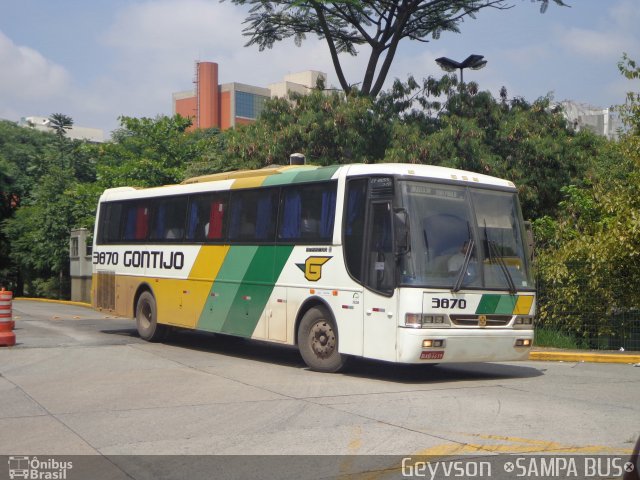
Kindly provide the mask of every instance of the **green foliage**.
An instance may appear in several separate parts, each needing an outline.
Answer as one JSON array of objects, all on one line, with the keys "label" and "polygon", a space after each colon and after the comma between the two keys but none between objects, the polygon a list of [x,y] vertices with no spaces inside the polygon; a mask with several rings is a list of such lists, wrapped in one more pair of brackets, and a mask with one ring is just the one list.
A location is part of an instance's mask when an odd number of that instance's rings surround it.
[{"label": "green foliage", "polygon": [[544,347],[550,347],[564,349],[577,349],[588,348],[588,345],[582,341],[578,343],[574,336],[559,329],[541,327],[535,329],[534,344],[535,346]]},{"label": "green foliage", "polygon": [[[33,293],[35,283],[58,285],[57,297],[65,296],[65,274],[68,270],[68,242],[70,229],[88,218],[90,213],[84,212],[81,220],[77,200],[72,193],[78,185],[95,180],[95,160],[91,146],[82,142],[69,140],[63,134],[55,135],[17,126],[10,122],[0,122],[0,160],[3,203],[1,223],[1,240],[3,248],[0,257],[1,285],[10,287],[20,294],[25,282],[28,292]],[[61,114],[61,124],[72,124],[72,120]],[[95,198],[91,205],[92,215],[95,210]]]},{"label": "green foliage", "polygon": [[[545,217],[535,222],[535,232],[541,246],[538,257],[538,267],[541,286],[539,308],[540,318],[544,325],[571,330],[584,337],[595,338],[612,334],[613,320],[622,314],[640,309],[640,173],[640,131],[633,125],[640,125],[639,96],[631,92],[623,111],[626,122],[632,128],[616,143],[609,143],[600,157],[603,161],[596,170],[591,183],[580,188],[572,185],[561,189],[564,197],[559,206],[560,210],[556,219]],[[631,72],[626,78],[635,79],[640,78],[636,69],[624,71]],[[629,69],[635,68],[635,64],[625,56],[624,58]]]},{"label": "green foliage", "polygon": [[272,164],[287,164],[291,153],[300,152],[305,154],[309,163],[324,165],[340,163],[373,162],[383,160],[390,133],[389,123],[374,111],[374,104],[370,98],[363,96],[345,97],[336,93],[328,95],[316,90],[305,96],[294,95],[292,103],[283,99],[267,100],[264,111],[258,122],[225,133],[224,154],[229,164],[246,168],[257,168]]},{"label": "green foliage", "polygon": [[[487,92],[479,92],[475,83],[458,85],[454,77],[445,77],[439,81],[429,77],[420,85],[411,78],[407,83],[396,82],[390,94],[381,96],[378,103],[392,123],[392,138],[385,155],[390,161],[423,163],[453,167],[509,179],[518,185],[525,218],[535,218],[545,214],[554,215],[561,196],[561,187],[570,184],[581,184],[594,168],[594,160],[606,146],[607,141],[589,132],[576,133],[569,129],[561,112],[551,109],[549,98],[542,98],[531,104],[520,98],[509,100],[504,89],[499,100]],[[400,120],[392,121],[393,114],[400,115]],[[393,107],[406,109],[393,111]]]},{"label": "green foliage", "polygon": [[[630,135],[640,135],[640,92],[629,91],[626,96],[626,103],[618,108],[623,120],[631,130]],[[640,79],[640,66],[624,52],[622,60],[618,64],[618,68],[623,76],[630,80],[636,80]]]},{"label": "green foliage", "polygon": [[176,115],[172,117],[160,116],[154,119],[121,117],[121,128],[113,134],[113,142],[101,145],[98,151],[98,170],[97,174],[99,182],[104,188],[129,185],[145,187],[176,183],[182,181],[187,163],[198,156],[210,140],[210,137],[192,136],[187,133],[187,128],[191,126],[192,120]]}]

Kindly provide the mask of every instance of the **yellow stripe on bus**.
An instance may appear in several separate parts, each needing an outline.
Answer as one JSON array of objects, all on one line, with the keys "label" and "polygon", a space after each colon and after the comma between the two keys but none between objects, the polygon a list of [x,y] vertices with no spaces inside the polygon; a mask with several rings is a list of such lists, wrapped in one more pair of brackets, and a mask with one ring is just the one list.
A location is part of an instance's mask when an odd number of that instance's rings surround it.
[{"label": "yellow stripe on bus", "polygon": [[230,246],[226,245],[212,245],[208,246],[202,246],[189,274],[189,280],[205,280],[211,282],[216,278],[229,250]]},{"label": "yellow stripe on bus", "polygon": [[267,177],[265,176],[255,176],[253,177],[243,178],[239,178],[235,180],[230,189],[235,189],[252,188],[261,186]]},{"label": "yellow stripe on bus", "polygon": [[512,314],[521,315],[529,315],[533,302],[534,297],[531,295],[520,295],[516,303],[515,307]]},{"label": "yellow stripe on bus", "polygon": [[228,252],[230,247],[213,245],[201,247],[187,280],[177,279],[157,279],[153,282],[153,286],[158,306],[158,319],[159,323],[189,328],[195,328],[197,322],[203,309],[211,290],[211,287],[217,276]]}]

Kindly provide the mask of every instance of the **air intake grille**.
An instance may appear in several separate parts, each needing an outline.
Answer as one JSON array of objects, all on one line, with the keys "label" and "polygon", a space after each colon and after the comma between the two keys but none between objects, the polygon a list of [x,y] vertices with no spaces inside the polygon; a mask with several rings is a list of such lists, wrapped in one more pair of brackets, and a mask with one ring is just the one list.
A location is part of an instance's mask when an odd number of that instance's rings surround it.
[{"label": "air intake grille", "polygon": [[111,310],[115,310],[115,272],[111,271],[101,271],[97,273],[96,298],[96,307],[99,308]]}]

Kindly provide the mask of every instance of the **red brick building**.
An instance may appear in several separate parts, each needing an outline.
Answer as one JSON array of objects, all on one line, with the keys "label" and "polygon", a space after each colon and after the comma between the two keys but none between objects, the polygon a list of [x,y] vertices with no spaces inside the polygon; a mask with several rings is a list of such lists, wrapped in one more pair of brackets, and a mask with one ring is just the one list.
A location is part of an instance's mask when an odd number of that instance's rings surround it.
[{"label": "red brick building", "polygon": [[318,79],[322,79],[326,84],[326,74],[315,71],[306,71],[285,76],[284,82],[269,85],[269,89],[235,82],[223,84],[219,84],[218,76],[219,68],[217,63],[211,62],[197,62],[196,67],[196,73],[194,81],[195,90],[173,93],[173,112],[193,119],[193,128],[210,128],[214,127],[224,130],[239,125],[251,123],[255,120],[263,109],[265,100],[277,96],[283,96],[292,91],[303,93],[316,86]]}]

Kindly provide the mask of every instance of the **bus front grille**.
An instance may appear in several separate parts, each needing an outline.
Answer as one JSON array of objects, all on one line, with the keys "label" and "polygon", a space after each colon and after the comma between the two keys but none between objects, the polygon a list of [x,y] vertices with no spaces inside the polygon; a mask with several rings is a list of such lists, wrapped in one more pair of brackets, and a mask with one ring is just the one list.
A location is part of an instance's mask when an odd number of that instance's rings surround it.
[{"label": "bus front grille", "polygon": [[[482,326],[491,327],[499,327],[508,325],[512,318],[512,315],[476,315],[454,314],[449,316],[452,323],[457,326],[466,327],[477,327]],[[484,317],[485,324],[481,325],[481,317]]]}]

